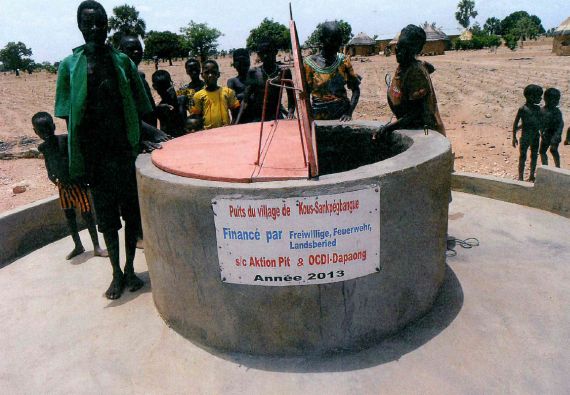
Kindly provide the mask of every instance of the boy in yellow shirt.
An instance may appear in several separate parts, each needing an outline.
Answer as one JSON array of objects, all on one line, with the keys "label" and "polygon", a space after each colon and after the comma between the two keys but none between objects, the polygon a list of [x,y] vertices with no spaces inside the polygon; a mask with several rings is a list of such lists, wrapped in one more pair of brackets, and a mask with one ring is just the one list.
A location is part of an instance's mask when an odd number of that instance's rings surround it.
[{"label": "boy in yellow shirt", "polygon": [[[216,84],[220,76],[218,63],[213,60],[207,60],[203,63],[202,70],[202,77],[206,85],[203,89],[195,93],[193,100],[193,105],[191,110],[192,118],[201,119],[203,129],[210,129],[225,126],[231,124],[231,119],[236,119],[239,110],[240,104],[236,97],[235,93],[232,89],[225,87],[220,87]],[[230,111],[232,117],[230,120]]]}]

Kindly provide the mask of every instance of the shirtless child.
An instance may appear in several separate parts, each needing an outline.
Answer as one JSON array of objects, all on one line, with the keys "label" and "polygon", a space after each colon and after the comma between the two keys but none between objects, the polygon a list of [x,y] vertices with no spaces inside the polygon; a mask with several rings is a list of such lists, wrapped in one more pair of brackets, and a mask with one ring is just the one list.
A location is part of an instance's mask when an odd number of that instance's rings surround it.
[{"label": "shirtless child", "polygon": [[99,244],[96,228],[86,187],[82,183],[72,180],[69,175],[69,166],[66,135],[55,135],[55,125],[50,114],[43,112],[38,112],[32,118],[33,129],[37,136],[43,140],[38,149],[44,156],[48,178],[58,187],[61,206],[64,212],[69,230],[75,245],[74,249],[65,258],[69,260],[85,251],[79,236],[76,219],[75,208],[79,208],[86,224],[94,247],[94,256],[108,257],[107,251],[101,248]]},{"label": "shirtless child", "polygon": [[[543,90],[540,86],[530,84],[524,88],[524,95],[526,99],[526,103],[518,110],[513,126],[513,139],[512,144],[515,148],[519,143],[519,153],[518,180],[522,181],[524,172],[528,149],[530,148],[531,152],[530,174],[528,180],[530,182],[535,182],[535,173],[537,162],[540,136],[539,132],[541,125],[541,110],[538,104],[541,102]],[[522,129],[520,144],[516,137],[516,131]],[[518,125],[522,122],[522,125]]]},{"label": "shirtless child", "polygon": [[541,140],[539,150],[542,165],[548,165],[548,159],[547,152],[549,148],[554,160],[555,166],[560,168],[560,155],[558,151],[558,148],[561,141],[564,124],[562,114],[558,107],[561,95],[559,90],[554,88],[548,88],[544,93],[544,98],[545,104],[541,109]]}]

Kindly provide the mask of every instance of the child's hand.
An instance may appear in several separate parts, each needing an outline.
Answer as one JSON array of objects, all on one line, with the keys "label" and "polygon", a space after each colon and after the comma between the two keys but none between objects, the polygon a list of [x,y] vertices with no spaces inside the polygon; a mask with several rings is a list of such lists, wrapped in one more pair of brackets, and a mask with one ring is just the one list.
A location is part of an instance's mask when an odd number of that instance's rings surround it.
[{"label": "child's hand", "polygon": [[142,152],[145,153],[149,153],[155,150],[156,149],[162,149],[162,145],[161,144],[149,141],[142,141],[141,144]]},{"label": "child's hand", "polygon": [[164,112],[164,111],[168,112],[169,111],[173,111],[174,109],[174,107],[168,104],[162,103],[164,104],[161,104],[157,105],[157,109]]},{"label": "child's hand", "polygon": [[518,141],[516,137],[514,137],[512,142],[512,146],[515,148],[517,147],[518,143]]}]

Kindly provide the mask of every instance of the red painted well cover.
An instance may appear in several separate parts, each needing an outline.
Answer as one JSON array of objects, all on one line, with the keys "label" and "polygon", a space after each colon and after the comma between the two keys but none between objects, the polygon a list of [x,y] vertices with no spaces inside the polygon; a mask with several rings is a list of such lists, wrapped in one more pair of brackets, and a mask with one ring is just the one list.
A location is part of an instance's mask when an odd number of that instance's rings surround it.
[{"label": "red painted well cover", "polygon": [[305,179],[309,177],[309,171],[305,158],[307,153],[301,137],[297,120],[265,121],[262,138],[260,163],[256,165],[259,143],[260,123],[241,124],[192,133],[164,143],[162,149],[152,151],[152,161],[155,166],[167,172],[181,176],[200,179],[233,182],[250,182],[295,179]]}]

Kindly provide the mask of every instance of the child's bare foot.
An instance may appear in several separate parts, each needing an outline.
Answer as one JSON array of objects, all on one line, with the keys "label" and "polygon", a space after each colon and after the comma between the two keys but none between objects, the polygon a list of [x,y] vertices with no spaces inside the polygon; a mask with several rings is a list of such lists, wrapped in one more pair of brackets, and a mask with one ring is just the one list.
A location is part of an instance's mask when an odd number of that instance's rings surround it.
[{"label": "child's bare foot", "polygon": [[103,257],[108,257],[108,253],[106,249],[102,249],[100,246],[96,246],[95,248],[94,246],[94,256]]},{"label": "child's bare foot", "polygon": [[130,273],[125,273],[124,278],[125,287],[131,292],[134,292],[144,286],[144,282],[139,278],[138,278],[134,272]]},{"label": "child's bare foot", "polygon": [[84,246],[77,246],[66,256],[66,260],[69,260],[81,254],[85,251],[83,247]]},{"label": "child's bare foot", "polygon": [[124,289],[125,282],[124,281],[124,277],[121,273],[121,275],[113,276],[113,279],[109,287],[105,293],[105,295],[108,299],[113,300],[120,298],[121,295]]},{"label": "child's bare foot", "polygon": [[144,240],[142,239],[137,239],[136,248],[139,249],[144,249]]}]

